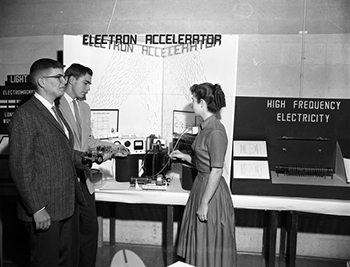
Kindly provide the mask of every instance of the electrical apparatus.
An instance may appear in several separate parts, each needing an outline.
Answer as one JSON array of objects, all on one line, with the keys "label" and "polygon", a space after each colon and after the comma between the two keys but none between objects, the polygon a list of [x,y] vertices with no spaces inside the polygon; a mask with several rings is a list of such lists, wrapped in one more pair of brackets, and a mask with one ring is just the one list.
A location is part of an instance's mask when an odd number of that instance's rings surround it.
[{"label": "electrical apparatus", "polygon": [[116,144],[121,144],[128,148],[130,152],[130,154],[144,154],[146,150],[145,149],[145,140],[144,138],[136,137],[123,137],[119,138],[109,138],[108,140]]},{"label": "electrical apparatus", "polygon": [[153,178],[159,175],[163,175],[165,178],[165,174],[170,170],[171,166],[171,161],[169,156],[168,155],[168,150],[167,148],[163,148],[161,144],[154,144],[156,145],[152,145],[152,149],[147,151],[146,155],[145,156],[143,168],[144,168],[144,173],[146,177],[153,177]]},{"label": "electrical apparatus", "polygon": [[155,179],[161,174],[165,182],[165,175],[170,169],[171,164],[168,155],[168,150],[165,140],[152,134],[145,139],[141,138],[119,138],[109,139],[113,142],[122,144],[130,149],[130,154],[125,158],[116,158],[116,180],[120,182],[131,182],[135,180],[132,178],[148,178],[146,179],[139,179],[141,184],[144,180],[146,184],[148,180]]},{"label": "electrical apparatus", "polygon": [[127,157],[123,158],[116,158],[115,161],[115,173],[116,181],[121,182],[129,182],[131,181],[131,177],[141,177],[143,174],[143,163],[145,156],[145,154],[141,154],[135,153],[137,154],[129,154]]},{"label": "electrical apparatus", "polygon": [[193,166],[183,163],[182,162],[181,179],[181,185],[184,190],[186,190],[190,191],[192,187],[194,181],[196,177],[198,172],[196,168]]},{"label": "electrical apparatus", "polygon": [[269,159],[271,171],[271,175],[272,183],[307,184],[330,186],[347,186],[347,178],[345,170],[343,158],[339,144],[334,138],[324,137],[310,137],[288,136],[278,136],[270,140],[269,149]]}]

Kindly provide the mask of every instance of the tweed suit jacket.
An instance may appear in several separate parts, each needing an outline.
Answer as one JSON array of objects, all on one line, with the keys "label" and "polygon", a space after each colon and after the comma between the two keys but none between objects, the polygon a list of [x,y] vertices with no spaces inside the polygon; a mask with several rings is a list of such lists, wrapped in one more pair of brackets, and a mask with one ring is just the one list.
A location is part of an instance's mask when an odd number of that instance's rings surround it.
[{"label": "tweed suit jacket", "polygon": [[19,192],[18,218],[24,221],[33,221],[32,215],[43,207],[45,207],[50,216],[52,221],[62,220],[69,217],[73,214],[75,205],[75,199],[82,203],[86,203],[76,176],[74,161],[76,161],[76,155],[73,150],[73,135],[66,121],[63,120],[69,132],[69,139],[57,121],[42,103],[34,96],[16,110],[11,120],[9,127],[9,159],[11,176]]},{"label": "tweed suit jacket", "polygon": [[[91,133],[91,111],[90,107],[86,102],[81,100],[77,101],[79,109],[82,126],[82,135],[81,142],[79,142],[78,129],[77,131],[76,121],[68,102],[66,98],[63,95],[59,100],[59,108],[70,126],[74,134],[74,149],[84,152],[88,151],[90,149],[95,149],[99,146],[109,146],[112,144],[95,138]],[[86,181],[87,186],[91,195],[94,191],[94,185],[91,180],[92,176],[91,171],[85,171]]]}]

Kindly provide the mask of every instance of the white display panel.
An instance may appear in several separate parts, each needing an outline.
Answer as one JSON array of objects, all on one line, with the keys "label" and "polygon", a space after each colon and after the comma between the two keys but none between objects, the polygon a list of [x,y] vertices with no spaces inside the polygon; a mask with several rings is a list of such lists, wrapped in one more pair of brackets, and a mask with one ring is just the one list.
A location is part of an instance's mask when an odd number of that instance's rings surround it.
[{"label": "white display panel", "polygon": [[140,41],[142,36],[137,36],[138,43],[110,49],[109,45],[105,48],[83,45],[83,37],[64,35],[63,63],[67,67],[74,63],[79,63],[90,67],[93,71],[91,90],[86,97],[92,109],[119,109],[119,132],[123,134],[133,134],[139,137],[146,137],[152,134],[158,135],[170,142],[173,134],[173,110],[193,111],[189,105],[191,101],[190,86],[196,83],[208,82],[220,84],[226,96],[226,103],[227,107],[222,109],[221,120],[225,126],[229,140],[224,169],[224,177],[228,180],[230,176],[232,152],[233,127],[235,104],[238,40],[238,36],[232,35],[222,35],[221,43],[216,45],[157,45],[146,45]]}]

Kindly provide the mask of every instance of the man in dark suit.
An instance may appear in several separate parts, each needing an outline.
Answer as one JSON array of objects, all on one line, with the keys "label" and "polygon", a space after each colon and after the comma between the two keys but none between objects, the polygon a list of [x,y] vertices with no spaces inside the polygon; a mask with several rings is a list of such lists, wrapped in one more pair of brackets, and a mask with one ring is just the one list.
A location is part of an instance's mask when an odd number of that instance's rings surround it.
[{"label": "man in dark suit", "polygon": [[[93,73],[91,69],[80,64],[74,63],[65,72],[67,82],[64,95],[58,99],[58,105],[60,110],[70,126],[74,135],[74,149],[83,152],[94,150],[99,146],[106,146],[111,147],[112,153],[104,159],[109,159],[110,156],[126,157],[130,151],[122,145],[104,141],[94,138],[91,132],[91,111],[89,105],[84,101],[86,94],[90,91],[90,87]],[[94,189],[94,185],[91,180],[92,176],[91,171],[85,171],[77,170],[81,187],[88,205],[86,206],[79,205],[79,216],[80,244],[79,267],[94,267],[96,261],[98,234],[98,228],[96,212],[96,207]]]},{"label": "man in dark suit", "polygon": [[43,58],[34,62],[30,69],[30,76],[35,89],[35,94],[25,103],[18,108],[12,117],[9,128],[9,158],[11,175],[18,190],[19,195],[18,210],[18,218],[25,222],[25,226],[29,233],[30,241],[30,266],[50,267],[61,266],[74,267],[78,262],[78,217],[75,202],[86,203],[77,179],[74,162],[78,164],[81,159],[73,152],[73,135],[69,126],[61,114],[55,114],[54,100],[63,95],[66,82],[62,64],[52,59]]}]

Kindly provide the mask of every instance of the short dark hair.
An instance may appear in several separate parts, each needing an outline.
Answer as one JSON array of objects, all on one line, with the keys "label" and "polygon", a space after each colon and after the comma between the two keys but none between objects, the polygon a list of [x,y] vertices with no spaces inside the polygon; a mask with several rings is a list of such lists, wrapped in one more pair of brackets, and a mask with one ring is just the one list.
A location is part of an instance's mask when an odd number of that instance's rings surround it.
[{"label": "short dark hair", "polygon": [[31,65],[30,70],[30,77],[33,85],[36,86],[37,84],[36,85],[37,76],[43,71],[50,69],[63,69],[63,65],[59,62],[53,59],[49,58],[42,58],[37,60]]},{"label": "short dark hair", "polygon": [[77,79],[84,75],[88,74],[92,76],[93,75],[93,71],[90,68],[77,63],[73,63],[65,72],[65,76],[69,78],[70,77],[72,76],[76,78]]}]

